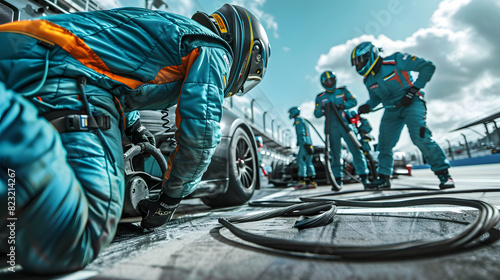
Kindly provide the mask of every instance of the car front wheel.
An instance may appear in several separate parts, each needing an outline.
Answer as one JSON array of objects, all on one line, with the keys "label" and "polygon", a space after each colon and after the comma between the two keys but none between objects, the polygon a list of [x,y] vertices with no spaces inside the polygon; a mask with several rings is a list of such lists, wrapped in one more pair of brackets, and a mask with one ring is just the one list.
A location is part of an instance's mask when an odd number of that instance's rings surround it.
[{"label": "car front wheel", "polygon": [[248,201],[252,196],[258,183],[258,174],[257,157],[255,153],[253,142],[243,128],[237,128],[234,133],[229,147],[228,156],[228,169],[229,183],[227,191],[214,197],[206,197],[202,198],[203,202],[207,205],[215,207],[223,207],[227,206],[240,205]]}]

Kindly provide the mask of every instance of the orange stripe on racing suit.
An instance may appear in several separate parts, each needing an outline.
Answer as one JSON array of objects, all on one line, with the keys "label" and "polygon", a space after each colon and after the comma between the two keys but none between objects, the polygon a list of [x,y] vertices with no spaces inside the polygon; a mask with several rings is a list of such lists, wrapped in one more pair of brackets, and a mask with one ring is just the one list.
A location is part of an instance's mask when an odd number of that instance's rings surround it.
[{"label": "orange stripe on racing suit", "polygon": [[395,75],[388,80],[395,80],[402,86],[400,87],[404,87],[402,81],[399,76],[397,72],[395,71],[394,70]]},{"label": "orange stripe on racing suit", "polygon": [[[199,48],[192,50],[189,54],[182,58],[183,65],[186,70],[186,77],[189,72],[192,66],[199,56],[200,52]],[[169,155],[168,162],[168,167],[163,179],[162,188],[165,183],[170,177],[171,167],[172,169],[174,159],[177,154],[180,145],[177,145],[174,151]],[[176,117],[175,122],[177,129],[174,136],[177,143],[180,131],[181,115],[178,110],[179,110],[179,106],[177,106],[176,111]],[[179,94],[178,100],[177,104],[179,104],[180,97],[183,91],[181,87],[181,94]]]},{"label": "orange stripe on racing suit", "polygon": [[[413,84],[407,71],[401,71],[401,72],[404,77],[406,81],[409,85],[410,87],[414,85]],[[418,96],[422,96],[422,94],[419,90],[417,93]]]},{"label": "orange stripe on racing suit", "polygon": [[[73,57],[89,68],[97,72],[105,75],[111,79],[122,83],[134,89],[144,84],[144,82],[114,74],[109,69],[97,54],[81,39],[68,30],[54,23],[44,20],[34,20],[32,21],[18,21],[2,25],[0,25],[0,32],[7,32],[23,34],[32,37],[50,44],[56,44],[69,53]],[[182,65],[167,66],[159,71],[154,80],[146,83],[161,84],[183,79],[185,75],[186,64],[189,59],[190,53],[187,56],[182,58]]]}]

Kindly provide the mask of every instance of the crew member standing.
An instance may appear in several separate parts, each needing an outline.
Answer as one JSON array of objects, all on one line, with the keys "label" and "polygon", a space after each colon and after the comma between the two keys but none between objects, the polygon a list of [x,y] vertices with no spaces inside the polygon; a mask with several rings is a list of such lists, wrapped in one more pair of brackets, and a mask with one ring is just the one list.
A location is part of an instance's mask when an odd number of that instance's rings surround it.
[{"label": "crew member standing", "polygon": [[336,75],[331,71],[324,71],[320,78],[321,83],[325,90],[316,96],[315,107],[314,113],[315,117],[319,118],[323,116],[325,111],[325,106],[329,106],[332,102],[335,108],[330,109],[338,111],[343,120],[339,120],[332,111],[329,117],[330,123],[325,123],[325,127],[329,125],[330,137],[330,142],[332,162],[331,163],[332,169],[337,185],[342,186],[343,171],[343,167],[341,163],[341,137],[345,141],[353,157],[353,165],[364,187],[367,187],[368,170],[367,166],[366,159],[361,151],[351,139],[340,121],[348,123],[345,110],[352,108],[357,105],[357,100],[346,87],[336,87]]},{"label": "crew member standing", "polygon": [[[448,171],[450,165],[443,151],[432,138],[432,134],[426,124],[426,108],[424,98],[424,93],[421,89],[429,82],[435,70],[434,64],[430,61],[408,54],[398,52],[384,58],[379,55],[379,49],[370,42],[363,42],[354,48],[351,54],[351,61],[357,72],[364,77],[364,82],[369,92],[369,100],[357,109],[360,114],[369,112],[376,106],[381,103],[386,107],[380,126],[378,148],[379,153],[378,160],[379,164],[378,169],[379,178],[373,182],[372,187],[383,188],[391,188],[390,176],[393,172],[393,149],[400,137],[402,129],[406,124],[412,141],[421,151],[440,181],[439,188],[444,189],[454,187],[454,182]],[[413,81],[410,71],[414,71],[419,73],[417,80]]]},{"label": "crew member standing", "polygon": [[299,150],[297,156],[298,173],[299,181],[295,188],[296,189],[300,189],[315,188],[318,186],[314,180],[316,175],[315,168],[313,164],[313,157],[314,149],[312,144],[312,140],[310,135],[308,126],[300,116],[300,107],[295,107],[289,108],[289,118],[294,120],[294,125],[296,133],[297,143]]}]

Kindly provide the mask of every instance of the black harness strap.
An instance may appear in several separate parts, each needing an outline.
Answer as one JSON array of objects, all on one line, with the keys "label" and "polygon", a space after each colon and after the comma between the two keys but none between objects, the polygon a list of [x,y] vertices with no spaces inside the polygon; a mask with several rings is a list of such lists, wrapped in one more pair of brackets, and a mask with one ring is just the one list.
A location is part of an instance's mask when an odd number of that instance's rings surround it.
[{"label": "black harness strap", "polygon": [[110,122],[110,116],[89,116],[80,112],[82,111],[74,110],[55,110],[41,115],[45,118],[61,133],[66,132],[74,132],[89,131],[95,129],[107,130],[111,127]]}]

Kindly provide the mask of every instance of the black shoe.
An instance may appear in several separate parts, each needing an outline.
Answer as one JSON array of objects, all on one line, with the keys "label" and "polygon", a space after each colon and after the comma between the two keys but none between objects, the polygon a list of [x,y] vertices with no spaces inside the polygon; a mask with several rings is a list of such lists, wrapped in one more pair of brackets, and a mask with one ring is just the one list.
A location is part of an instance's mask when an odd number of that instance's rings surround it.
[{"label": "black shoe", "polygon": [[368,180],[368,175],[364,174],[359,176],[360,178],[361,183],[362,183],[365,190],[376,190],[376,187],[372,187],[371,183]]},{"label": "black shoe", "polygon": [[379,178],[372,182],[372,183],[368,185],[368,189],[377,189],[375,188],[382,189],[389,189],[391,188],[390,177],[389,175],[379,174]]},{"label": "black shoe", "polygon": [[435,173],[439,179],[440,181],[439,187],[440,189],[444,189],[455,188],[455,185],[451,175],[450,176],[447,169],[445,170],[436,171]]}]

